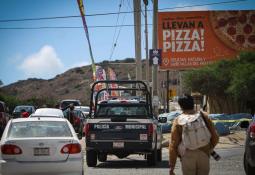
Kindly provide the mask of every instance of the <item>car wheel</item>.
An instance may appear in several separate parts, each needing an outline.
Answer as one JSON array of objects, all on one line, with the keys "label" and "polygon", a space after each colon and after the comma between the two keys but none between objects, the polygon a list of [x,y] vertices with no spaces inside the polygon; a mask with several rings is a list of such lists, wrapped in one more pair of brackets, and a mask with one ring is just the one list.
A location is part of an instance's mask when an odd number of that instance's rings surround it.
[{"label": "car wheel", "polygon": [[97,152],[93,150],[87,150],[86,153],[86,158],[87,166],[90,167],[95,167],[97,164]]},{"label": "car wheel", "polygon": [[162,160],[162,148],[161,148],[157,150],[157,161],[161,162]]},{"label": "car wheel", "polygon": [[244,154],[243,163],[244,163],[244,167],[246,174],[247,175],[253,175],[255,171],[255,167],[250,166],[246,159],[246,154]]},{"label": "car wheel", "polygon": [[98,156],[98,160],[101,162],[106,162],[107,160],[107,154],[105,153],[99,153]]}]

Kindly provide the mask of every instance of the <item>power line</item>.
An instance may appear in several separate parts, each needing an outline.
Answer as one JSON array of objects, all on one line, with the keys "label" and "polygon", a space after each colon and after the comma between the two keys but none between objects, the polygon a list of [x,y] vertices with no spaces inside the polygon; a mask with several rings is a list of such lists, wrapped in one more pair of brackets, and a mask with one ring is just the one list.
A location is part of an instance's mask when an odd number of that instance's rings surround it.
[{"label": "power line", "polygon": [[113,54],[117,45],[118,40],[120,35],[121,30],[123,26],[125,19],[126,16],[124,16],[122,20],[122,23],[120,24],[122,24],[120,28],[119,27],[119,31],[116,38],[113,51],[111,56],[111,58]]},{"label": "power line", "polygon": [[[39,27],[0,27],[0,30],[9,30],[14,29],[12,30],[21,29],[19,30],[25,29],[23,30],[28,29],[76,29],[85,28],[81,26],[41,26]],[[134,25],[132,24],[124,24],[120,25],[102,25],[92,26],[88,26],[88,28],[113,28],[118,27],[116,28],[129,27],[134,27]],[[153,25],[151,24],[147,24],[151,26]],[[121,32],[118,32],[118,36],[119,34]],[[144,27],[144,24],[140,24],[143,25]]]},{"label": "power line", "polygon": [[[109,58],[109,60],[111,60],[114,50],[116,46],[115,40],[117,29],[117,27],[116,27],[115,28],[112,42],[112,46]],[[120,13],[122,5],[122,0],[120,0],[119,9],[119,10],[116,22],[116,26],[117,26],[118,25]]]},{"label": "power line", "polygon": [[[0,27],[0,30],[17,30],[15,29],[20,30],[18,29],[22,30],[29,29],[33,30],[34,29],[76,29],[85,28],[81,26],[49,26],[51,27],[47,26],[41,26],[39,27]],[[88,26],[88,28],[111,28],[120,27],[118,28],[125,27],[134,27],[134,25],[132,24],[125,24],[121,25],[109,25],[93,26]],[[147,24],[151,26],[153,25],[151,24]],[[142,25],[144,25],[143,23]]]},{"label": "power line", "polygon": [[[64,16],[46,17],[32,18],[14,19],[4,19],[0,20],[0,23],[8,22],[12,22],[29,21],[46,20],[64,19],[71,18],[79,18],[82,16],[78,15],[71,15],[69,16]],[[189,5],[183,6],[172,7],[166,8],[162,8],[158,10],[165,10],[178,9],[190,7],[198,7],[212,5],[228,4],[231,3],[244,2],[248,0],[233,0],[231,1],[226,1],[210,3],[202,4]],[[134,11],[124,11],[122,12],[115,12],[101,13],[91,14],[87,14],[84,16],[90,17],[97,16],[101,16],[114,15],[123,14],[134,13]],[[149,10],[147,11],[151,11],[153,10]]]},{"label": "power line", "polygon": [[127,5],[128,3],[128,7],[130,8],[130,10],[134,9],[131,7],[131,3],[130,0],[126,0],[128,1]]}]

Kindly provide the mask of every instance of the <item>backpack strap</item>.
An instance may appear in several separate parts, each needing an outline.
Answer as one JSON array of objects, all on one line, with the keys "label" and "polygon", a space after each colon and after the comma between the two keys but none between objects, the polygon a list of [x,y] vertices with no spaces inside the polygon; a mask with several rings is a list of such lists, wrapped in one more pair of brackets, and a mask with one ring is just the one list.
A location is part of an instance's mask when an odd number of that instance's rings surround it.
[{"label": "backpack strap", "polygon": [[200,114],[202,118],[206,125],[206,126],[212,135],[211,131],[209,127],[208,121],[206,120],[204,115],[202,111],[200,109]]},{"label": "backpack strap", "polygon": [[209,121],[211,120],[206,119],[202,111],[200,111],[202,117],[207,127],[211,134],[211,148],[214,148],[217,144],[219,140],[219,137],[213,123],[211,122]]}]

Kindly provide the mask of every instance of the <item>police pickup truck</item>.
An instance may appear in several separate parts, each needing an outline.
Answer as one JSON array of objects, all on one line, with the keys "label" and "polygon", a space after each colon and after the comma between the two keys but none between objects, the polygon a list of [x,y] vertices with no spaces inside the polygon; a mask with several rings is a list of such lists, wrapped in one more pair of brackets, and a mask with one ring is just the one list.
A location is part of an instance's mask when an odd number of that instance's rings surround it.
[{"label": "police pickup truck", "polygon": [[[97,159],[101,162],[107,161],[107,155],[115,155],[119,158],[124,158],[132,154],[143,154],[148,164],[150,166],[156,165],[157,161],[162,161],[162,148],[161,144],[162,140],[162,135],[160,123],[165,122],[163,117],[160,122],[153,114],[152,109],[151,96],[144,81],[98,81],[93,84],[91,90],[90,113],[85,127],[86,149],[86,162],[89,167],[93,167],[97,165]],[[126,94],[135,94],[133,93],[140,94],[140,96],[132,96]],[[114,97],[111,97],[112,92],[116,93]],[[112,88],[113,83],[116,88]],[[105,88],[98,89],[99,86]]]}]

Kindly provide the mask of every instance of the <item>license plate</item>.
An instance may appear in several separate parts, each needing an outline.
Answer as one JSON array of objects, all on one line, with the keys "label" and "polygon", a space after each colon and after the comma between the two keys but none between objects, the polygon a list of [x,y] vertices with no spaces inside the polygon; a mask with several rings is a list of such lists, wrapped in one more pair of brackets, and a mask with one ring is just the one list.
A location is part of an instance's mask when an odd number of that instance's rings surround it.
[{"label": "license plate", "polygon": [[49,148],[34,148],[34,156],[48,156],[49,154]]},{"label": "license plate", "polygon": [[124,142],[113,142],[113,148],[124,148]]},{"label": "license plate", "polygon": [[147,141],[148,139],[147,134],[140,134],[140,140],[143,141]]}]

